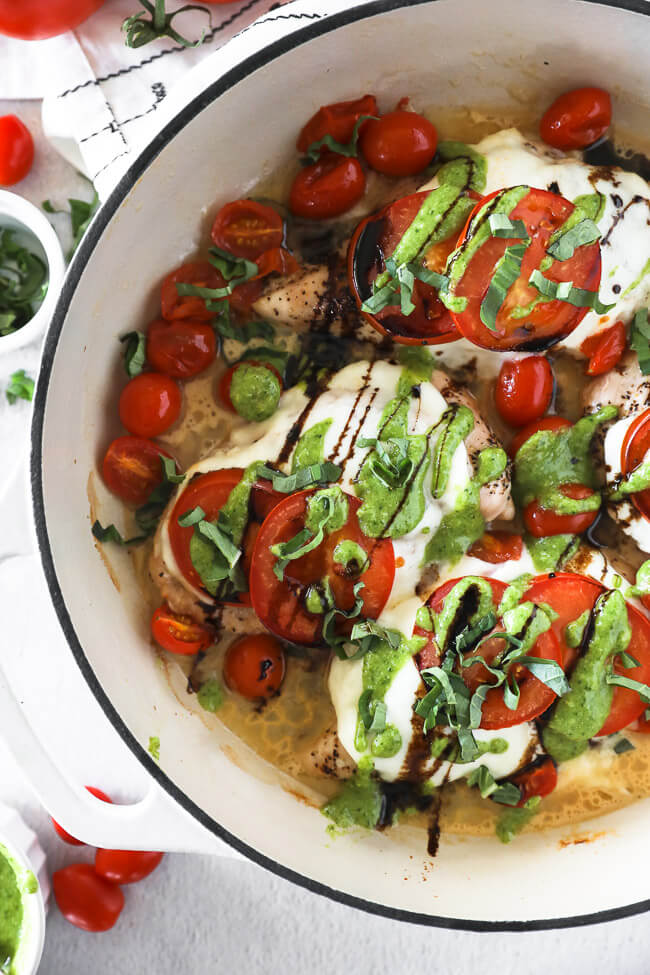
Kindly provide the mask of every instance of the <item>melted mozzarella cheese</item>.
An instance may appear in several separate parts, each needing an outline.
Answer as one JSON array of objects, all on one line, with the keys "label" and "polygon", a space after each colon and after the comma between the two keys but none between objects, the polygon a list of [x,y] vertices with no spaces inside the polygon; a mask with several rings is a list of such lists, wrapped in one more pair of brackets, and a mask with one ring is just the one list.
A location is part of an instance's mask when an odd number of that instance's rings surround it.
[{"label": "melted mozzarella cheese", "polygon": [[[626,534],[632,538],[643,552],[650,553],[650,523],[629,499],[608,503],[608,512]],[[625,436],[630,426],[637,418],[638,414],[633,414],[617,421],[609,427],[604,439],[603,450],[607,485],[612,487],[621,473],[621,463],[622,447]]]}]

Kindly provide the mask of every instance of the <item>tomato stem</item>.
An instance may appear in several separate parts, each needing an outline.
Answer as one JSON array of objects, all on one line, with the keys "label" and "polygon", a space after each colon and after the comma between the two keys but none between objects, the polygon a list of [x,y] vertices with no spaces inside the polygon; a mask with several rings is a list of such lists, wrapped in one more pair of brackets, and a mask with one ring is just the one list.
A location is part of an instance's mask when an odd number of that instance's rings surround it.
[{"label": "tomato stem", "polygon": [[175,30],[172,25],[172,21],[177,15],[189,10],[199,10],[207,14],[210,28],[212,28],[211,11],[206,7],[195,4],[187,4],[172,13],[167,13],[165,9],[165,0],[139,0],[143,10],[125,19],[122,25],[122,29],[126,35],[125,45],[132,48],[139,48],[159,38],[168,37],[184,47],[197,47],[205,40],[207,31],[204,27],[200,37],[195,41],[189,40]]}]

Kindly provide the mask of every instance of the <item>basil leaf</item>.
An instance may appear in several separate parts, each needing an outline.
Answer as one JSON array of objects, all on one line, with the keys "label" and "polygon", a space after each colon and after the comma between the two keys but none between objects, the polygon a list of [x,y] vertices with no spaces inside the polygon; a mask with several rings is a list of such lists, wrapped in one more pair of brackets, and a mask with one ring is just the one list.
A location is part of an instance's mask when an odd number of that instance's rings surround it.
[{"label": "basil leaf", "polygon": [[[363,599],[359,594],[365,585],[361,580],[353,586],[353,593],[355,600],[353,607],[349,610],[343,610],[334,605],[324,616],[322,629],[323,641],[333,648],[339,659],[350,660],[360,659],[370,648],[375,637],[363,639],[356,645],[352,644],[348,637],[336,634],[334,630],[334,624],[336,616],[340,616],[346,619],[352,619],[359,616],[363,608]],[[346,652],[346,646],[350,648],[350,653]]]},{"label": "basil leaf", "polygon": [[142,373],[145,362],[146,338],[144,333],[140,331],[132,331],[119,338],[121,342],[125,344],[124,353],[124,365],[127,375],[132,378]]},{"label": "basil leaf", "polygon": [[177,293],[181,296],[194,296],[203,298],[209,301],[219,301],[217,307],[206,305],[210,311],[221,312],[220,299],[228,298],[237,286],[246,282],[257,276],[259,268],[257,264],[243,258],[238,258],[229,252],[214,246],[209,249],[209,261],[221,274],[226,282],[225,287],[215,288],[202,287],[183,282],[176,283]]},{"label": "basil leaf", "polygon": [[173,459],[163,454],[159,454],[162,465],[165,481],[174,484],[183,482],[185,478],[185,474],[176,472],[176,463]]},{"label": "basil leaf", "polygon": [[36,312],[36,303],[43,300],[47,291],[47,269],[41,258],[24,247],[15,239],[13,231],[6,229],[0,232],[0,335],[6,335],[16,331],[29,322]]},{"label": "basil leaf", "polygon": [[[255,321],[235,326],[231,323],[228,315],[219,319],[214,323],[214,327],[221,337],[225,339],[231,339],[246,345],[252,338],[262,338],[268,341],[272,341],[275,336],[275,330],[269,322],[261,321]],[[230,307],[226,303],[226,308]]]},{"label": "basil leaf", "polygon": [[599,239],[601,235],[599,228],[593,220],[587,218],[582,220],[556,238],[547,248],[547,254],[561,262],[571,259],[579,247],[593,243]]},{"label": "basil leaf", "polygon": [[524,222],[521,219],[511,220],[507,214],[500,212],[489,214],[488,221],[491,236],[499,238],[514,238],[529,241],[528,233]]},{"label": "basil leaf", "polygon": [[472,771],[467,779],[467,783],[470,787],[474,786],[478,788],[482,798],[490,798],[494,801],[505,805],[516,806],[521,799],[521,791],[517,786],[510,782],[498,784],[489,769],[482,765]]},{"label": "basil leaf", "polygon": [[566,694],[571,690],[570,685],[561,666],[555,661],[525,655],[519,658],[518,662],[526,667],[532,675],[552,690],[556,695],[561,696]]},{"label": "basil leaf", "polygon": [[322,139],[312,143],[306,150],[306,159],[313,161],[317,161],[320,157],[322,148],[327,148],[332,152],[349,158],[358,156],[357,145],[360,127],[365,121],[372,120],[377,120],[377,116],[363,115],[355,122],[350,142],[344,144],[337,141],[329,134],[325,135]]},{"label": "basil leaf", "polygon": [[25,370],[21,369],[13,373],[10,378],[10,381],[6,389],[6,398],[11,405],[14,405],[18,399],[22,399],[31,402],[33,398],[35,384],[33,379],[25,374]]},{"label": "basil leaf", "polygon": [[289,561],[299,559],[321,545],[324,539],[326,526],[340,517],[340,510],[330,494],[337,489],[331,488],[310,497],[308,504],[308,510],[317,498],[321,503],[320,513],[316,508],[315,523],[311,531],[307,526],[302,529],[291,539],[269,546],[270,552],[275,555],[277,560],[273,567],[273,571],[278,579],[283,580],[284,576],[284,571]]},{"label": "basil leaf", "polygon": [[197,527],[198,532],[202,537],[211,542],[225,559],[230,569],[233,568],[241,556],[241,551],[232,541],[226,532],[219,526],[218,522],[213,522],[202,519],[198,522]]},{"label": "basil leaf", "polygon": [[368,619],[364,619],[354,624],[350,636],[350,641],[355,642],[369,636],[373,636],[389,644],[392,649],[398,649],[402,641],[402,637],[400,632],[395,630],[389,629],[380,624],[376,620]]},{"label": "basil leaf", "polygon": [[601,315],[612,309],[616,303],[605,305],[599,301],[598,293],[574,287],[572,282],[555,282],[545,277],[539,269],[535,269],[530,275],[529,282],[547,300],[559,300],[580,308],[586,307],[591,309],[597,314]]},{"label": "basil leaf", "polygon": [[496,623],[497,619],[496,613],[489,612],[472,625],[467,625],[458,635],[455,640],[455,649],[457,653],[460,653],[468,647],[472,647],[482,635],[491,631]]},{"label": "basil leaf", "polygon": [[640,370],[644,376],[650,374],[650,323],[648,319],[648,308],[644,308],[637,311],[633,320],[630,336],[630,346],[637,354]]},{"label": "basil leaf", "polygon": [[616,655],[621,665],[626,669],[631,669],[640,666],[640,664],[638,660],[626,651],[623,651]]},{"label": "basil leaf", "polygon": [[646,684],[624,676],[615,673],[611,673],[606,676],[606,682],[609,684],[626,688],[636,692],[644,703],[650,704],[650,687]]},{"label": "basil leaf", "polygon": [[625,738],[621,738],[615,744],[613,749],[615,753],[619,755],[635,749],[635,747],[629,740]]},{"label": "basil leaf", "polygon": [[199,523],[200,521],[205,520],[205,512],[199,505],[182,514],[178,519],[178,524],[182,527],[190,527]]},{"label": "basil leaf", "polygon": [[101,542],[110,542],[125,546],[136,544],[147,539],[149,536],[145,534],[133,537],[125,540],[114,524],[110,524],[106,527],[102,526],[98,519],[93,524],[91,531],[94,537]]},{"label": "basil leaf", "polygon": [[481,304],[480,317],[484,325],[492,331],[496,331],[496,320],[498,313],[506,298],[508,290],[517,280],[520,275],[523,258],[527,248],[527,244],[518,244],[507,247],[504,253],[497,263],[487,292]]},{"label": "basil leaf", "polygon": [[260,478],[271,480],[273,489],[281,493],[289,494],[306,488],[312,485],[331,483],[338,481],[342,473],[342,468],[328,461],[323,463],[310,465],[299,469],[291,474],[283,473],[263,465],[258,472]]}]

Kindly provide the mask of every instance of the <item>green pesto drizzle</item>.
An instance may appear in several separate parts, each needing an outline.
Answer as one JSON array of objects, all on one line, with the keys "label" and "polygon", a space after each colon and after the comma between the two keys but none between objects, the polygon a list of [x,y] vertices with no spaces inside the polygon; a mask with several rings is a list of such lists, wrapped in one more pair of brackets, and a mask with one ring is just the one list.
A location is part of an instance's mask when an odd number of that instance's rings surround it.
[{"label": "green pesto drizzle", "polygon": [[322,807],[322,813],[331,820],[328,830],[331,836],[357,826],[372,830],[378,823],[382,805],[382,797],[378,780],[372,776],[372,760],[368,758],[360,761],[352,777],[344,783],[339,794]]},{"label": "green pesto drizzle", "polygon": [[332,418],[327,418],[307,429],[298,440],[293,456],[292,465],[293,474],[298,470],[324,461],[324,443],[325,437],[332,423]]}]

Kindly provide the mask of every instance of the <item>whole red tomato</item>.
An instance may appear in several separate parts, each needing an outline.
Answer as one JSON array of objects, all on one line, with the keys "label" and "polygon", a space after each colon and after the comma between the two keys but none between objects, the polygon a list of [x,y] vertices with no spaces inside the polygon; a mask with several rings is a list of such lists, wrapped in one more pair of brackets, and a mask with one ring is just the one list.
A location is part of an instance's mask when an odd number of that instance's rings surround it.
[{"label": "whole red tomato", "polygon": [[28,40],[33,40],[53,37],[75,28],[85,20],[103,4],[105,0],[0,0],[0,34]]},{"label": "whole red tomato", "polygon": [[0,117],[0,186],[11,186],[25,178],[31,168],[34,155],[34,144],[30,131],[17,116],[11,114]]},{"label": "whole red tomato", "polygon": [[54,872],[52,880],[55,899],[62,914],[70,923],[84,930],[93,932],[106,931],[114,926],[124,906],[124,895],[120,887],[98,875],[92,865],[87,863],[76,863]]},{"label": "whole red tomato", "polygon": [[95,872],[101,877],[113,884],[127,884],[139,882],[153,872],[159,865],[164,855],[162,852],[111,850],[106,849],[98,849],[95,858]]}]

